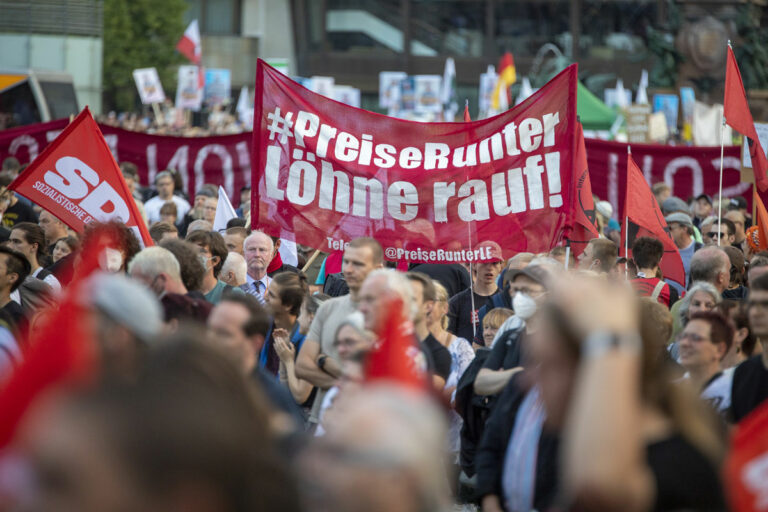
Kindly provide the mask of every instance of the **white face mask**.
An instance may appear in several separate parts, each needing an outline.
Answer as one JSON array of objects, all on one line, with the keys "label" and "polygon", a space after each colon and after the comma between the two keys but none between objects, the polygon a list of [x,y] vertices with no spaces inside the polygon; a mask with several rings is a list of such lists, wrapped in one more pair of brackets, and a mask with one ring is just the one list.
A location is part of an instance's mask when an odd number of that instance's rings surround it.
[{"label": "white face mask", "polygon": [[523,320],[528,320],[537,312],[537,302],[531,297],[518,291],[513,298],[512,304],[515,315]]}]

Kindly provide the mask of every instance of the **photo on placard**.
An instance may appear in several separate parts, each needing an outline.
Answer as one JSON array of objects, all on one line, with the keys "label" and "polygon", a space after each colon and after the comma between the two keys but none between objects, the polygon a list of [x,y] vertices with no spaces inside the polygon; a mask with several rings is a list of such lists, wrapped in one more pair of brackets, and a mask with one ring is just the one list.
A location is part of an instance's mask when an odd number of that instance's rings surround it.
[{"label": "photo on placard", "polygon": [[205,102],[209,107],[228,104],[230,102],[231,84],[231,71],[227,69],[205,69],[205,85],[204,96]]},{"label": "photo on placard", "polygon": [[415,110],[416,106],[415,81],[415,77],[407,77],[400,81],[400,99],[401,111],[406,112],[411,112]]},{"label": "photo on placard", "polygon": [[200,109],[203,98],[203,89],[201,86],[200,68],[192,65],[179,66],[176,99],[175,103],[177,108],[196,111]]},{"label": "photo on placard", "polygon": [[498,75],[494,72],[490,71],[480,75],[479,88],[479,112],[486,113],[491,109],[493,93],[495,89],[495,85],[498,79]]},{"label": "photo on placard", "polygon": [[314,92],[328,98],[333,98],[333,94],[335,82],[334,77],[312,76],[311,81],[310,89]]},{"label": "photo on placard", "polygon": [[350,86],[342,85],[335,85],[333,91],[333,99],[340,102],[353,107],[360,108],[361,104],[361,94],[359,89]]},{"label": "photo on placard", "polygon": [[442,85],[442,76],[438,75],[418,75],[414,77],[415,83],[415,109],[420,112],[442,112],[442,105],[440,100],[440,96]]},{"label": "photo on placard", "polygon": [[141,100],[143,104],[162,103],[165,99],[165,95],[156,68],[147,68],[137,69],[133,71],[133,75]]},{"label": "photo on placard", "polygon": [[396,106],[399,99],[400,82],[408,76],[405,72],[395,71],[384,71],[379,73],[379,104],[380,108],[385,109],[392,108]]},{"label": "photo on placard", "polygon": [[655,94],[653,97],[653,112],[662,112],[665,116],[669,133],[674,134],[678,132],[677,128],[679,104],[679,97],[674,94]]}]

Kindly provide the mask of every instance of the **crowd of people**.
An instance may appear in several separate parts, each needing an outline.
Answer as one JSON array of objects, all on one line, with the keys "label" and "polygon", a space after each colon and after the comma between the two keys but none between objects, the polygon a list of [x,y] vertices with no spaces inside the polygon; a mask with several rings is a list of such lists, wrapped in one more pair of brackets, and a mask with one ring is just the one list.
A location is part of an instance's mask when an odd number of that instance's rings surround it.
[{"label": "crowd of people", "polygon": [[243,123],[236,112],[231,112],[231,106],[215,106],[206,111],[205,115],[196,114],[200,117],[193,122],[192,115],[190,111],[176,107],[167,99],[163,104],[159,105],[158,111],[154,112],[148,109],[143,112],[117,112],[111,111],[104,115],[97,116],[97,122],[131,131],[160,135],[165,135],[191,137],[203,137],[215,135],[229,135],[250,131],[252,127]]},{"label": "crowd of people", "polygon": [[741,197],[724,202],[722,220],[708,195],[683,201],[662,184],[652,187],[685,267],[686,283],[667,281],[659,270],[665,251],[660,240],[642,236],[632,242],[632,259],[619,258],[617,224],[598,200],[599,234],[576,256],[560,246],[545,254],[519,253],[507,261],[498,242],[480,241],[488,258],[470,265],[388,262],[375,238],[357,238],[327,255],[299,245],[296,266],[282,262],[279,239],[250,226],[248,188],[243,190],[237,217],[221,232],[213,230],[218,189],[206,184],[187,199],[173,170],[158,173],[152,187],[141,188],[135,166],[124,162],[120,168],[147,222],[154,246],[143,248],[131,230],[118,222],[92,223],[81,235],[7,188],[19,171],[18,162],[7,160],[0,175],[0,204],[3,208],[0,254],[0,380],[10,384],[39,360],[27,355],[50,340],[52,318],[70,302],[83,313],[76,343],[94,345],[93,378],[73,384],[53,381],[27,404],[9,446],[0,452],[0,509],[33,511],[184,510],[211,512],[267,510],[339,511],[726,510],[727,497],[720,467],[729,450],[729,431],[768,399],[768,253],[755,251],[744,235],[751,222]]}]

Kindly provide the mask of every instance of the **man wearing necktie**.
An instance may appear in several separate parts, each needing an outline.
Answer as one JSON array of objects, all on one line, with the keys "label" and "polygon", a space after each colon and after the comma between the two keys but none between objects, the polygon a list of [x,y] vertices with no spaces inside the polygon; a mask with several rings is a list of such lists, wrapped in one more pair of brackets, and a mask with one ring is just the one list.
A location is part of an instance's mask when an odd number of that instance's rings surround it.
[{"label": "man wearing necktie", "polygon": [[247,265],[246,283],[242,287],[245,292],[257,298],[261,304],[265,303],[266,291],[272,279],[267,274],[267,268],[274,254],[274,245],[270,237],[264,233],[259,231],[255,231],[244,240],[244,254]]}]

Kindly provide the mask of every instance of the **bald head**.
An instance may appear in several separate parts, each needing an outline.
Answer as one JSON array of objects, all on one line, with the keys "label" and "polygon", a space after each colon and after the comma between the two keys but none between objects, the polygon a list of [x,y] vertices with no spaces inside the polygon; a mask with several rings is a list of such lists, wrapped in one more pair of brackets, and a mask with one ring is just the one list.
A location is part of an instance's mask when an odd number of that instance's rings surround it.
[{"label": "bald head", "polygon": [[722,293],[727,287],[730,281],[730,260],[725,251],[718,247],[714,246],[707,246],[694,253],[690,266],[690,282],[705,281],[712,284]]},{"label": "bald head", "polygon": [[254,231],[244,241],[243,248],[248,270],[248,275],[257,280],[263,279],[267,272],[267,268],[274,255],[275,247],[271,237],[260,231]]}]

